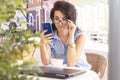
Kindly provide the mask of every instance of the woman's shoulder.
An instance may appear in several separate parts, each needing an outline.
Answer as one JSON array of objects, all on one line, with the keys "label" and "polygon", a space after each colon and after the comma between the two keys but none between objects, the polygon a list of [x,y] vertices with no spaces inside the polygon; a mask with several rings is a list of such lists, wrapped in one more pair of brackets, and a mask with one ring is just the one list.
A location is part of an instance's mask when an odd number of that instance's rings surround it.
[{"label": "woman's shoulder", "polygon": [[77,28],[74,36],[76,37],[74,38],[78,38],[82,33],[83,35],[83,31],[81,29]]}]

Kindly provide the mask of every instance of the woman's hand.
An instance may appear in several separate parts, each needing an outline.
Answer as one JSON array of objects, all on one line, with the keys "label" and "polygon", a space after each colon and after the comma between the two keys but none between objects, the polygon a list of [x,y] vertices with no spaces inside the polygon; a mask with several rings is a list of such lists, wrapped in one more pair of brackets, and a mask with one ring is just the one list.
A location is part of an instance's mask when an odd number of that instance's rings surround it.
[{"label": "woman's hand", "polygon": [[53,35],[51,34],[46,34],[45,36],[45,32],[47,32],[47,30],[45,30],[41,32],[41,43],[44,44],[48,43],[51,38],[53,38]]},{"label": "woman's hand", "polygon": [[75,22],[73,22],[70,20],[68,20],[68,28],[69,34],[70,36],[74,36],[75,31],[77,27],[74,23]]}]

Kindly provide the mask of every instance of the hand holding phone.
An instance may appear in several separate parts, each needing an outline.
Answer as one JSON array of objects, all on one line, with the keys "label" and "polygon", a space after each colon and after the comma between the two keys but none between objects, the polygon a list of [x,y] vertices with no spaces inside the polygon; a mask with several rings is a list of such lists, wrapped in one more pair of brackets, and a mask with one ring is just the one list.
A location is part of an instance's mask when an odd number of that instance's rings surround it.
[{"label": "hand holding phone", "polygon": [[45,32],[45,36],[47,34],[53,33],[51,24],[49,23],[43,22],[42,25],[42,30],[48,30]]}]

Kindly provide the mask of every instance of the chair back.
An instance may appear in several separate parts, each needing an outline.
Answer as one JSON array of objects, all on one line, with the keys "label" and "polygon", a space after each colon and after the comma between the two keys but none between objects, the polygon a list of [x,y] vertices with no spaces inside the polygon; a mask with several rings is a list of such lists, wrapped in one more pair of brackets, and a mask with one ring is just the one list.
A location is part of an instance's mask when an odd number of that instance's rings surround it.
[{"label": "chair back", "polygon": [[103,79],[105,71],[106,71],[107,65],[107,59],[102,55],[95,53],[86,53],[88,64],[89,62],[92,66],[92,70],[96,72],[99,76],[101,80]]}]

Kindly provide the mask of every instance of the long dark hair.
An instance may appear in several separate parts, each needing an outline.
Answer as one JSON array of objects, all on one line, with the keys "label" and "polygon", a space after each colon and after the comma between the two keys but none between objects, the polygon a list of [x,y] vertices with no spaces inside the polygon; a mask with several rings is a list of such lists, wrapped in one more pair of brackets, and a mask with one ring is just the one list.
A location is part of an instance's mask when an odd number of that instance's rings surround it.
[{"label": "long dark hair", "polygon": [[53,30],[56,30],[55,24],[53,22],[54,16],[54,12],[57,10],[61,11],[65,16],[67,19],[72,20],[76,25],[76,10],[74,6],[70,3],[65,1],[56,1],[53,6],[53,8],[52,8],[50,13],[50,17],[52,21],[52,24]]}]

